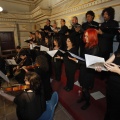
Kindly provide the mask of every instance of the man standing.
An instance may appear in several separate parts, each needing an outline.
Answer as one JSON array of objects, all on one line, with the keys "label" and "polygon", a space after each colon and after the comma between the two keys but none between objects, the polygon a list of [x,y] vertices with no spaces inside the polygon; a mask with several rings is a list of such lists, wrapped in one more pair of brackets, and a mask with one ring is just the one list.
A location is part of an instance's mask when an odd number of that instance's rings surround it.
[{"label": "man standing", "polygon": [[87,22],[86,22],[82,24],[82,28],[85,30],[89,28],[94,28],[98,29],[99,25],[99,23],[95,21],[94,20],[95,16],[94,12],[90,10],[91,11],[87,11],[86,15],[85,15]]},{"label": "man standing", "polygon": [[62,49],[65,50],[66,48],[66,34],[68,30],[68,27],[64,24],[67,22],[63,19],[62,18],[60,22],[61,26],[61,29],[58,33],[61,41],[62,43]]},{"label": "man standing", "polygon": [[101,25],[100,29],[98,30],[98,34],[100,34],[99,37],[99,42],[100,56],[104,58],[105,58],[106,61],[109,57],[111,52],[112,54],[113,50],[113,39],[116,33],[114,30],[114,28],[118,27],[119,26],[117,21],[114,20],[115,10],[111,7],[107,7],[109,8],[105,8],[102,12],[102,15],[104,19],[104,21]]}]

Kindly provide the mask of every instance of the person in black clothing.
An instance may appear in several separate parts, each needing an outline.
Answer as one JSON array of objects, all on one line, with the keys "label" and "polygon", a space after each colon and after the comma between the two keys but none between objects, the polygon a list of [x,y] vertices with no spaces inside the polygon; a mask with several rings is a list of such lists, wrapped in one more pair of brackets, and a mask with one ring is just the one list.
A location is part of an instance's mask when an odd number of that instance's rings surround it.
[{"label": "person in black clothing", "polygon": [[46,35],[50,34],[48,33],[52,31],[51,28],[52,26],[50,24],[51,22],[48,18],[46,21],[46,25],[44,27],[45,36]]},{"label": "person in black clothing", "polygon": [[15,57],[14,58],[17,64],[19,64],[20,60],[21,62],[20,53],[21,49],[22,50],[20,46],[16,46],[16,51],[17,53]]},{"label": "person in black clothing", "polygon": [[94,12],[90,10],[91,11],[87,11],[86,15],[85,15],[87,22],[86,22],[82,24],[82,28],[84,31],[88,29],[89,28],[93,28],[98,29],[99,27],[99,23],[95,21],[94,22],[95,14]]},{"label": "person in black clothing", "polygon": [[6,63],[4,59],[0,56],[0,71],[2,71],[5,75],[6,73],[5,63]]},{"label": "person in black clothing", "polygon": [[50,99],[52,94],[52,88],[50,82],[50,74],[48,62],[46,57],[42,55],[38,56],[37,56],[35,61],[35,65],[36,63],[38,67],[36,67],[34,71],[39,75],[40,75],[43,85],[44,88],[45,98],[46,101]]},{"label": "person in black clothing", "polygon": [[78,52],[76,47],[75,46],[75,41],[73,37],[74,36],[68,36],[66,43],[67,49],[66,50],[66,54],[65,52],[63,57],[59,56],[56,57],[59,59],[63,59],[65,67],[65,71],[67,79],[67,82],[65,87],[64,88],[65,90],[69,92],[70,91],[72,90],[74,85],[74,81],[75,73],[77,68],[77,64],[68,58],[68,56],[70,56],[69,52],[74,53],[72,54],[78,55]]},{"label": "person in black clothing", "polygon": [[49,36],[45,36],[45,41],[43,45],[46,47],[50,48],[48,49],[51,50],[52,48],[52,44]]},{"label": "person in black clothing", "polygon": [[17,105],[16,108],[16,112],[18,119],[19,120],[37,120],[42,114],[46,109],[46,102],[44,97],[44,93],[41,80],[40,76],[34,72],[28,72],[27,74],[26,72],[25,78],[24,80],[26,85],[29,86],[29,89],[24,90],[23,92],[16,96],[15,97],[7,94],[2,91],[1,89],[0,94],[0,95],[11,101],[12,101]]},{"label": "person in black clothing", "polygon": [[116,33],[114,30],[115,29],[111,29],[109,28],[114,28],[119,26],[117,21],[114,20],[115,10],[111,7],[107,7],[109,8],[105,8],[102,12],[102,15],[104,19],[104,21],[101,25],[99,31],[98,29],[99,37],[99,42],[100,54],[101,52],[100,56],[104,58],[105,58],[106,61],[109,57],[111,52],[112,54],[113,50],[113,39]]},{"label": "person in black clothing", "polygon": [[24,69],[20,69],[24,66],[28,66],[32,65],[32,61],[28,54],[26,50],[21,50],[20,54],[20,58],[23,59],[21,61],[15,69],[14,67],[15,74],[14,72],[15,78],[18,82],[19,83],[23,84],[24,82],[25,73]]},{"label": "person in black clothing", "polygon": [[[17,53],[15,57],[13,57],[13,58],[17,64],[19,64],[21,60],[20,55],[20,51],[22,50],[20,46],[16,46],[16,51]],[[12,78],[14,76],[13,74],[15,72],[13,71],[14,67],[17,67],[13,65],[10,65],[8,66],[9,76],[7,77]]]},{"label": "person in black clothing", "polygon": [[[109,77],[106,83],[107,83],[106,86],[107,84],[106,91],[106,101],[107,105],[106,112],[104,120],[120,120],[120,101],[119,103],[120,99],[120,49],[118,49],[105,63],[104,65],[108,71],[109,73]],[[96,71],[101,72],[101,67],[97,66],[95,70],[98,70]]]},{"label": "person in black clothing", "polygon": [[45,41],[45,40],[44,36],[45,37],[44,33],[37,30],[35,33],[37,45],[43,45]]},{"label": "person in black clothing", "polygon": [[30,43],[33,44],[31,43],[36,43],[36,38],[35,33],[32,32],[32,36],[30,37],[32,37]]},{"label": "person in black clothing", "polygon": [[62,46],[61,46],[64,51],[66,48],[66,33],[68,32],[68,28],[65,24],[66,21],[63,19],[62,18],[60,24],[61,22],[61,28],[59,32],[58,32],[60,39],[62,43]]},{"label": "person in black clothing", "polygon": [[[90,103],[90,96],[89,89],[92,89],[94,86],[94,81],[95,71],[93,69],[87,68],[86,69],[86,65],[85,62],[79,61],[75,58],[72,58],[70,57],[68,58],[80,64],[80,69],[79,82],[81,87],[82,85],[82,95],[78,101],[76,102],[81,103],[83,101],[85,101],[85,104],[80,108],[83,110],[87,109],[89,107]],[[85,47],[84,54],[88,54],[96,56],[99,56],[98,40],[97,31],[95,29],[91,28],[87,29],[84,33],[83,39],[85,43]]]},{"label": "person in black clothing", "polygon": [[[63,61],[62,60],[57,58],[58,56],[62,56],[62,53],[59,51],[58,51],[53,58],[53,64],[55,75],[55,79],[56,81],[60,81],[61,79],[62,69],[62,65]],[[57,50],[61,49],[61,42],[59,38],[54,38],[54,46],[53,50]]]},{"label": "person in black clothing", "polygon": [[80,57],[83,57],[84,55],[83,50],[84,52],[84,47],[85,45],[82,39],[83,32],[81,28],[81,26],[75,26],[75,31],[70,34],[74,37],[75,45],[76,49],[77,47],[78,52],[80,55]]},{"label": "person in black clothing", "polygon": [[78,50],[80,52],[78,52],[82,58],[83,54],[84,48],[84,43],[81,38],[82,38],[83,31],[82,26],[78,23],[78,19],[75,15],[72,19],[72,27],[69,32],[70,35],[74,37],[75,42],[75,46]]},{"label": "person in black clothing", "polygon": [[78,19],[75,15],[73,18],[72,16],[72,27],[70,31],[70,34],[74,32],[75,30],[76,32],[75,28],[79,27],[78,26],[82,29],[80,24],[78,23]]},{"label": "person in black clothing", "polygon": [[[4,73],[6,75],[7,74],[6,69],[5,63],[6,63],[4,59],[0,56],[0,71]],[[2,80],[1,80],[0,81],[0,88],[1,86]],[[1,78],[0,76],[0,80]]]},{"label": "person in black clothing", "polygon": [[[75,73],[77,68],[77,64],[73,62],[73,61],[68,58],[69,54],[66,53],[63,58],[63,59],[65,66],[65,71],[67,79],[67,84],[66,82],[65,90],[68,91],[72,90],[74,85],[74,81]],[[76,47],[75,46],[75,41],[73,36],[69,36],[71,37],[68,37],[66,42],[67,48],[67,52],[70,52],[76,55],[78,55],[78,52]]]},{"label": "person in black clothing", "polygon": [[59,26],[58,28],[57,26],[57,22],[55,21],[53,21],[52,24],[53,37],[53,39],[59,36],[58,33],[60,30]]}]

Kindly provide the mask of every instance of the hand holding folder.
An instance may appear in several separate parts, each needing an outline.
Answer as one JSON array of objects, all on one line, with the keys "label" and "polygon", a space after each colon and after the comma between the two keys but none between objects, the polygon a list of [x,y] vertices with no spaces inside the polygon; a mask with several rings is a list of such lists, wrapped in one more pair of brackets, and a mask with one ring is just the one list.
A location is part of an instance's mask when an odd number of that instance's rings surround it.
[{"label": "hand holding folder", "polygon": [[99,66],[100,66],[103,71],[107,71],[107,70],[104,66],[105,61],[104,58],[91,55],[85,54],[86,66],[87,68],[91,68],[94,69]]},{"label": "hand holding folder", "polygon": [[53,57],[58,53],[56,52],[61,52],[61,54],[64,54],[66,52],[60,49],[57,50],[53,50],[49,51],[46,52],[52,57]]}]

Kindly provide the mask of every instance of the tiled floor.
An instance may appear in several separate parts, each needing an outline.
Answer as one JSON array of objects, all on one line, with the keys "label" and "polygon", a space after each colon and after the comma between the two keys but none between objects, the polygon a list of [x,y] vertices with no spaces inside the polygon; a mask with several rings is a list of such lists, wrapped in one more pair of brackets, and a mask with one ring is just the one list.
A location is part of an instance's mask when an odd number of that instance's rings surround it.
[{"label": "tiled floor", "polygon": [[[0,120],[17,120],[16,111],[16,105],[12,102],[11,102],[0,96]],[[65,109],[59,102],[56,108],[54,116],[54,120],[74,120],[72,117]],[[6,86],[7,85],[4,81],[4,83],[2,83],[2,86]],[[14,83],[14,79],[13,81],[10,83]]]}]

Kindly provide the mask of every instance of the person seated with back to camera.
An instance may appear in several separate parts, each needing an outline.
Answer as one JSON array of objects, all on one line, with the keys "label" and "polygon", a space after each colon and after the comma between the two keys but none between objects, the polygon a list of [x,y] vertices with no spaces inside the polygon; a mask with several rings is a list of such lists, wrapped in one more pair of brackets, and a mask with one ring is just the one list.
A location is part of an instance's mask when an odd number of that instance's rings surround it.
[{"label": "person seated with back to camera", "polygon": [[52,88],[50,82],[50,76],[49,67],[47,59],[44,55],[41,55],[37,56],[35,61],[35,65],[32,65],[34,66],[29,69],[27,69],[27,66],[23,66],[22,68],[27,72],[29,71],[27,70],[34,69],[34,73],[35,71],[41,78],[41,80],[43,84],[45,96],[45,99],[46,101],[50,99],[52,94]]},{"label": "person seated with back to camera", "polygon": [[[80,103],[84,101],[85,101],[85,103],[81,108],[82,110],[86,110],[90,105],[90,95],[89,90],[93,88],[94,87],[94,83],[95,71],[93,69],[87,68],[86,69],[86,65],[85,62],[77,60],[76,58],[69,57],[69,59],[70,59],[76,62],[76,63],[80,64],[80,70],[79,81],[80,85],[82,88],[82,96],[80,96],[80,99],[76,102]],[[85,43],[85,47],[84,54],[94,55],[95,56],[99,56],[98,40],[97,34],[97,30],[92,28],[87,29],[84,33],[83,38],[83,39]]]},{"label": "person seated with back to camera", "polygon": [[17,106],[16,107],[16,112],[18,119],[19,120],[37,120],[42,114],[46,109],[46,102],[44,97],[44,93],[42,85],[42,82],[40,77],[37,73],[33,72],[28,72],[25,74],[25,78],[24,80],[26,85],[29,86],[29,89],[24,90],[24,91],[16,96],[9,95],[2,90],[0,90],[0,95],[4,97],[10,101],[14,102]]}]

